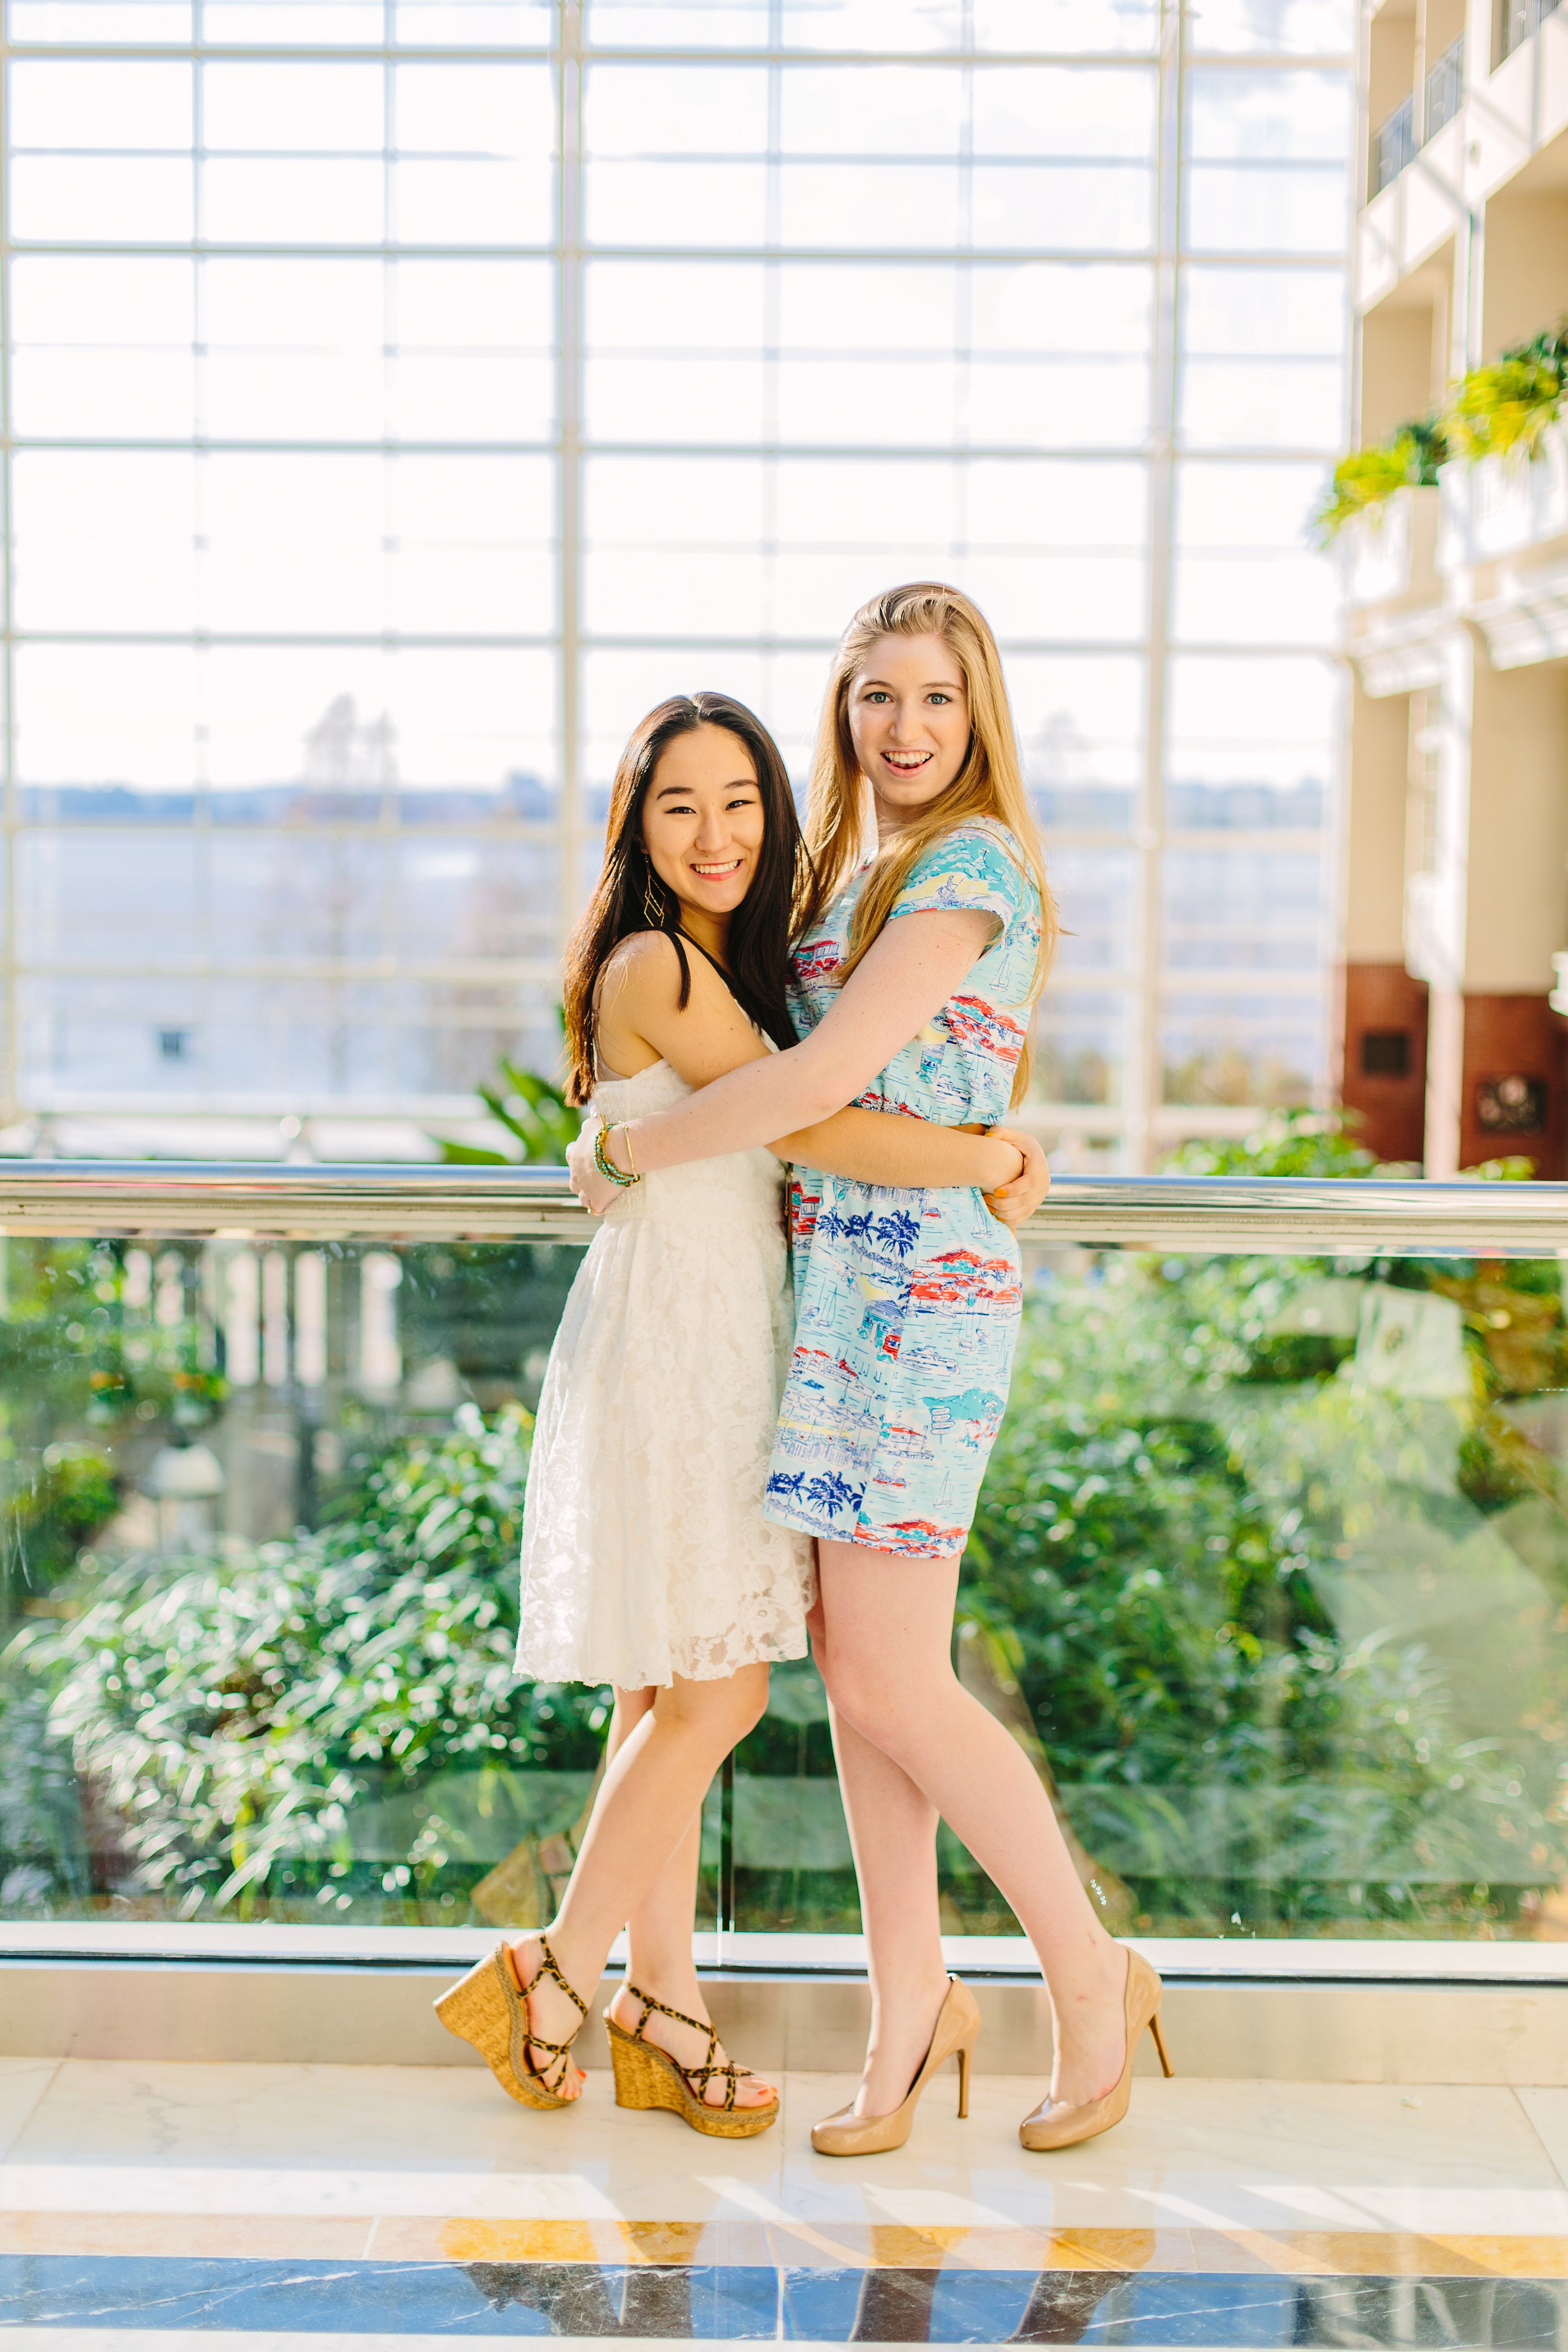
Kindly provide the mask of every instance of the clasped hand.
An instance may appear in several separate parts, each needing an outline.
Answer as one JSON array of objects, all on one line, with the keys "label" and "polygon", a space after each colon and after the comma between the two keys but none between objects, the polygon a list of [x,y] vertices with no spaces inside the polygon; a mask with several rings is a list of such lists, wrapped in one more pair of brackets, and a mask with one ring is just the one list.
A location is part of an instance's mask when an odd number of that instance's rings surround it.
[{"label": "clasped hand", "polygon": [[601,1216],[616,1195],[617,1188],[603,1176],[595,1160],[595,1139],[604,1123],[591,1117],[584,1121],[578,1136],[567,1149],[566,1160],[573,1191],[593,1214]]}]

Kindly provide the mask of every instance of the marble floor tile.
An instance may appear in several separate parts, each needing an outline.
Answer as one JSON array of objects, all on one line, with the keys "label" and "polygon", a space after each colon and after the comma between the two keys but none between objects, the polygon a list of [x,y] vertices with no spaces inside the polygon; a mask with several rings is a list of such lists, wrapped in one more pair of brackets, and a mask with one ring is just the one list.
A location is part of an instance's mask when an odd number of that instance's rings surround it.
[{"label": "marble floor tile", "polygon": [[51,2058],[0,2057],[0,2158],[5,2155],[59,2070],[61,2062]]},{"label": "marble floor tile", "polygon": [[1521,2087],[1514,2094],[1562,2179],[1568,2185],[1568,2089],[1558,2087]]},{"label": "marble floor tile", "polygon": [[[5,2352],[331,2352],[339,2347],[357,2352],[452,2352],[452,2333],[398,2333],[395,2336],[326,2336],[317,2330],[137,2329],[131,2336],[119,2328],[84,2328],[23,2326],[5,2330]],[[668,2337],[619,2336],[616,2339],[617,2352],[668,2352]],[[705,2337],[707,2352],[754,2352],[755,2338]],[[514,2330],[489,2335],[466,2329],[459,2342],[516,2342]],[[792,2352],[828,2352],[827,2346],[796,2338]],[[1173,2352],[1173,2347],[1141,2347],[1139,2352]],[[831,2351],[841,2352],[842,2338]],[[1179,2352],[1194,2352],[1187,2345]]]},{"label": "marble floor tile", "polygon": [[783,2137],[790,2127],[787,2093],[780,2125],[754,2140],[707,2140],[670,2113],[634,2114],[615,2107],[608,2074],[591,2078],[584,2101],[571,2109],[541,2115],[508,2101],[486,2073],[469,2069],[67,2063],[16,2136],[0,2175],[0,2208],[15,2210],[167,2210],[425,2215],[525,2220],[626,2219],[657,2222],[704,2222],[725,2203],[702,2175],[716,2154],[742,2192],[768,2192],[766,2219],[774,2212]]},{"label": "marble floor tile", "polygon": [[226,2256],[260,2259],[305,2260],[321,2258],[363,2259],[370,2253],[376,2226],[374,2220],[360,2217],[119,2213],[91,2214],[32,2212],[0,2214],[0,2255],[16,2254]]},{"label": "marble floor tile", "polygon": [[[781,2204],[795,2218],[819,2223],[833,2214],[874,2223],[1131,2227],[1488,2232],[1544,2236],[1568,2233],[1568,2188],[1511,2090],[1488,2087],[1305,2084],[1139,2080],[1128,2120],[1114,2132],[1077,2148],[1030,2157],[1016,2142],[1022,2085],[1006,2077],[976,2076],[968,2122],[929,2095],[905,2149],[852,2164],[815,2157],[798,2132],[784,2139]],[[844,2078],[795,2076],[789,2083],[793,2110],[801,2112],[815,2089],[823,2113],[845,2093]]]}]

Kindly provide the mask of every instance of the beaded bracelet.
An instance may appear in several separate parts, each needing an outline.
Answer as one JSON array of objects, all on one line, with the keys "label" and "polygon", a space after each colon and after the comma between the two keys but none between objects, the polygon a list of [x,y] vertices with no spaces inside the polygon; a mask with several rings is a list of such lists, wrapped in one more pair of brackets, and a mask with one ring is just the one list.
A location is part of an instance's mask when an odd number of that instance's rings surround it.
[{"label": "beaded bracelet", "polygon": [[610,1129],[601,1124],[595,1133],[594,1153],[595,1164],[600,1173],[616,1187],[625,1189],[640,1182],[641,1179],[635,1171],[628,1173],[623,1171],[608,1158],[605,1149],[605,1138]]}]

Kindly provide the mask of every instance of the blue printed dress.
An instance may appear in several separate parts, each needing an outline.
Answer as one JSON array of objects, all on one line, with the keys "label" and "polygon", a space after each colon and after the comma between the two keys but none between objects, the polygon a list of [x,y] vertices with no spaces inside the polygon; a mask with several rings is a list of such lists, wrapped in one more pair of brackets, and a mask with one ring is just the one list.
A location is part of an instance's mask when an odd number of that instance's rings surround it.
[{"label": "blue printed dress", "polygon": [[[878,1187],[797,1167],[790,1188],[796,1299],[795,1336],[763,1505],[764,1516],[791,1529],[917,1558],[942,1557],[963,1548],[1005,1403],[1023,1300],[1017,1243],[973,1189],[909,1190]],[[957,828],[919,859],[889,919],[931,910],[977,909],[995,914],[1003,926],[957,993],[858,1098],[862,1106],[952,1126],[1004,1118],[1025,1037],[1040,935],[1039,896],[1005,827],[985,820]],[[856,875],[793,955],[790,1009],[803,1035],[828,1011],[867,865]]]}]

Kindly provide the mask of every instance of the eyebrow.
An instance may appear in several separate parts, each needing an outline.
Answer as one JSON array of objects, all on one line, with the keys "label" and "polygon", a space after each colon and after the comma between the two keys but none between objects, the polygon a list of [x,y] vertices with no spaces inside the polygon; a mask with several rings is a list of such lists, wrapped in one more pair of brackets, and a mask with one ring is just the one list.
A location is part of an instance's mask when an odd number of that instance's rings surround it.
[{"label": "eyebrow", "polygon": [[[965,690],[962,681],[948,678],[924,682],[920,691],[940,690],[962,692]],[[875,687],[886,690],[892,690],[891,682],[873,677],[864,677],[859,682],[863,688]]]},{"label": "eyebrow", "polygon": [[[756,777],[750,776],[743,778],[735,778],[720,788],[727,793],[746,788],[761,790]],[[657,800],[669,793],[691,794],[697,788],[672,782],[655,789],[654,796]]]}]

